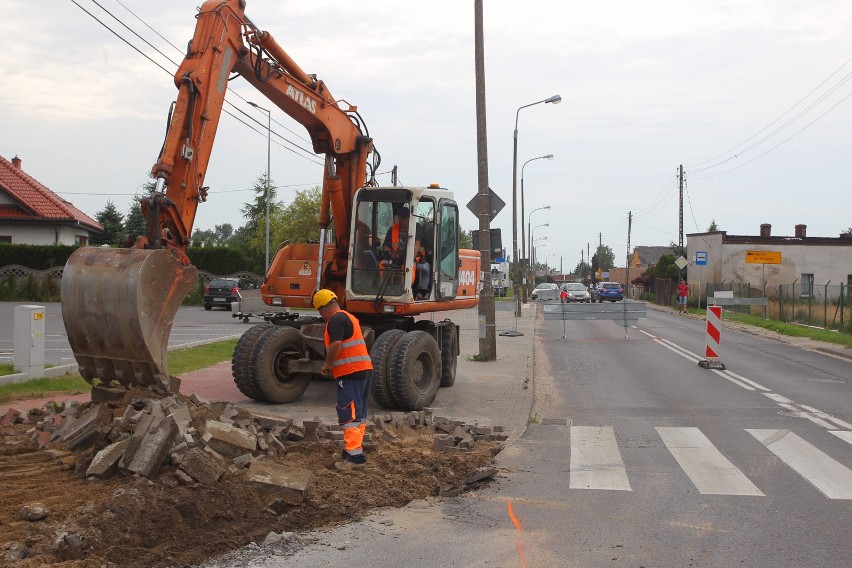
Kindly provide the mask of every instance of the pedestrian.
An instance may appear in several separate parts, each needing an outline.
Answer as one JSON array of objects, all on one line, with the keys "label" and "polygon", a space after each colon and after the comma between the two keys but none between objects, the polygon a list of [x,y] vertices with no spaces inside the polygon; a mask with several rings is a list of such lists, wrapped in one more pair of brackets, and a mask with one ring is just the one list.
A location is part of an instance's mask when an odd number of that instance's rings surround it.
[{"label": "pedestrian", "polygon": [[687,301],[689,293],[689,287],[685,280],[686,279],[681,279],[679,284],[677,287],[679,310],[680,313],[687,313]]},{"label": "pedestrian", "polygon": [[567,288],[563,287],[560,293],[560,299],[562,304],[567,303],[568,298],[568,294],[566,289]]},{"label": "pedestrian", "polygon": [[345,471],[364,466],[367,461],[362,445],[366,428],[368,392],[373,373],[372,362],[357,318],[339,307],[336,294],[327,289],[321,289],[313,295],[313,304],[326,323],[324,338],[326,349],[326,360],[320,371],[324,375],[330,375],[337,381],[336,396],[336,409],[338,420],[342,430],[345,447],[342,451],[343,460],[335,463],[337,469]]}]

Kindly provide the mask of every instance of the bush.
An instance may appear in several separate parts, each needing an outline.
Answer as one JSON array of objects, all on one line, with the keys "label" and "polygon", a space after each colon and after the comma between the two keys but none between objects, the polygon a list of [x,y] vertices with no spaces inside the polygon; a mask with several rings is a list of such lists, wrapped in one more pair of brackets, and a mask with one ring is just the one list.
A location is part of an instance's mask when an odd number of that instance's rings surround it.
[{"label": "bush", "polygon": [[69,256],[76,250],[77,246],[5,244],[0,247],[0,266],[18,265],[37,270],[46,270],[58,266],[64,266]]}]

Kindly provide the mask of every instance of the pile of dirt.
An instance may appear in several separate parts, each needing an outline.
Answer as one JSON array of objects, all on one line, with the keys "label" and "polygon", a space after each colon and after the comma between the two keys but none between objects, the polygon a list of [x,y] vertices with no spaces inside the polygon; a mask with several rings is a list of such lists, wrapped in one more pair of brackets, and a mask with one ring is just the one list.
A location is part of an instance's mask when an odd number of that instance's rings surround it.
[{"label": "pile of dirt", "polygon": [[[48,565],[86,568],[104,566],[182,566],[196,564],[253,542],[263,542],[269,533],[301,531],[351,521],[378,507],[396,507],[433,495],[452,495],[488,480],[495,470],[489,466],[506,436],[484,428],[415,413],[388,413],[374,417],[368,462],[365,468],[342,473],[333,466],[340,457],[340,442],[334,439],[335,425],[319,429],[320,439],[311,441],[288,439],[279,428],[273,448],[261,443],[249,457],[238,462],[206,449],[222,467],[218,480],[201,482],[179,472],[180,457],[173,453],[148,477],[121,469],[107,477],[86,477],[95,456],[104,448],[130,436],[126,417],[140,407],[140,399],[150,408],[154,394],[133,392],[119,401],[71,408],[50,404],[37,413],[0,417],[0,564],[23,567]],[[285,499],[277,488],[249,480],[248,464],[259,459],[310,473],[310,482],[301,502]],[[205,404],[181,397],[178,402],[190,410],[189,437],[205,438],[205,424],[233,414],[232,419],[253,430],[250,416],[221,404]],[[86,412],[97,414],[97,432],[72,452],[59,434],[72,419],[78,424]],[[299,438],[300,427],[293,427],[289,438]],[[258,429],[258,441],[270,432]]]}]

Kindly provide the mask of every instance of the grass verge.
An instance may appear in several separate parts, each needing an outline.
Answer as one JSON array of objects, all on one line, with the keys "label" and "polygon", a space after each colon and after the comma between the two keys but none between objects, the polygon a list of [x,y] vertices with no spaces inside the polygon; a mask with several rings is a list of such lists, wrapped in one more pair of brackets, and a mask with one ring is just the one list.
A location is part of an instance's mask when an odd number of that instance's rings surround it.
[{"label": "grass verge", "polygon": [[[729,320],[772,331],[792,337],[807,337],[816,340],[852,347],[852,335],[844,333],[822,329],[817,329],[805,326],[785,323],[756,316],[731,312],[723,312],[723,320]],[[689,309],[690,313],[700,316],[706,315],[704,310]]]},{"label": "grass verge", "polygon": [[[37,398],[45,398],[55,395],[80,393],[89,391],[91,387],[82,377],[76,375],[51,378],[42,378],[20,383],[0,385],[0,403],[18,400]],[[211,344],[185,349],[170,352],[168,357],[170,374],[178,376],[187,372],[203,368],[231,359],[237,340],[229,340]],[[0,374],[11,374],[11,365],[1,365]],[[10,368],[10,373],[3,373],[6,367]]]}]

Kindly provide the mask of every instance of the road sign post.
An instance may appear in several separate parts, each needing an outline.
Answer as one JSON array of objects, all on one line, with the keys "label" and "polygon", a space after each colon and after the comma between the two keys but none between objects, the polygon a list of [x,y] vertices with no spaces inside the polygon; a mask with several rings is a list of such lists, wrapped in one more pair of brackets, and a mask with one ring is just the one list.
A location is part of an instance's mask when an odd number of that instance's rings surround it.
[{"label": "road sign post", "polygon": [[695,254],[694,262],[697,267],[698,265],[698,309],[701,310],[701,267],[707,265],[708,255],[706,251],[697,251]]}]

